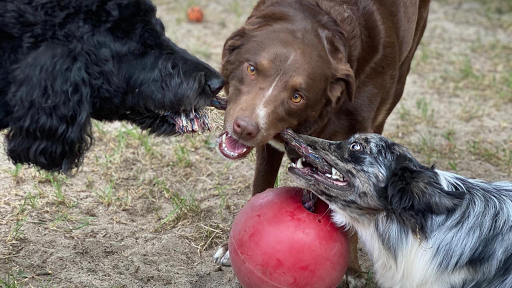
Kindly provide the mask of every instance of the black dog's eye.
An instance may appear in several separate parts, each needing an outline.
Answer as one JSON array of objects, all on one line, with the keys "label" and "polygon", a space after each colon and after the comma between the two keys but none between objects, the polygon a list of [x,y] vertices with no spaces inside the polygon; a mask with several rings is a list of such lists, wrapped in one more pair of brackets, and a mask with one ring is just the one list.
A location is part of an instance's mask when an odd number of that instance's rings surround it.
[{"label": "black dog's eye", "polygon": [[358,151],[362,149],[362,148],[361,144],[357,143],[358,142],[354,142],[350,145],[350,149],[354,151]]}]

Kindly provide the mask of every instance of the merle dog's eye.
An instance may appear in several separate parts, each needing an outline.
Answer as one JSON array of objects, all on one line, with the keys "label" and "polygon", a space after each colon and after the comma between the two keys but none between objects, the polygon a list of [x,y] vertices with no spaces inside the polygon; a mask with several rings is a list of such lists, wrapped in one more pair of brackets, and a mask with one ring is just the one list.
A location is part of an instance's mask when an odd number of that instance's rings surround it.
[{"label": "merle dog's eye", "polygon": [[350,149],[354,151],[358,151],[362,149],[362,148],[361,144],[357,143],[358,142],[353,142],[352,144],[351,142]]}]

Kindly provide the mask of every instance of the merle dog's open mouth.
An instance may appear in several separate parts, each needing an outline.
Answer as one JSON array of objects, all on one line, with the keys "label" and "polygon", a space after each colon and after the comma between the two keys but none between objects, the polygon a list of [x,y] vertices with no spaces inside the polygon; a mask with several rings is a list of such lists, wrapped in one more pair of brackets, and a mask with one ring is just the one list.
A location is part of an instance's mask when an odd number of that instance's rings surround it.
[{"label": "merle dog's open mouth", "polygon": [[325,185],[335,189],[345,186],[349,183],[347,178],[335,168],[331,165],[317,152],[309,146],[290,129],[287,129],[280,134],[286,142],[289,148],[293,148],[293,151],[298,153],[287,153],[292,163],[288,169],[289,172],[297,176],[308,179],[313,179]]}]

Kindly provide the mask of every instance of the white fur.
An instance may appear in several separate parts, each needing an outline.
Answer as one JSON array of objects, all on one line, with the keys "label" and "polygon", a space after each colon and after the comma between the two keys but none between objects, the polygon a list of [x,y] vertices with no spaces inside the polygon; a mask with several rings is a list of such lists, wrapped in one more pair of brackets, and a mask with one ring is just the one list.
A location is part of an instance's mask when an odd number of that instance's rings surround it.
[{"label": "white fur", "polygon": [[293,59],[295,55],[295,53],[293,53],[287,62],[281,70],[281,71],[274,81],[270,88],[266,91],[263,98],[260,102],[256,110],[257,116],[258,114],[258,119],[259,125],[261,129],[265,129],[268,121],[268,111],[269,110],[264,107],[265,103],[272,93],[275,87],[286,68],[291,62]]},{"label": "white fur", "polygon": [[[381,288],[402,288],[431,287],[440,288],[461,287],[467,280],[475,277],[475,271],[470,271],[464,266],[452,270],[440,268],[440,261],[444,261],[450,265],[455,265],[450,261],[458,261],[459,257],[465,257],[470,251],[465,251],[472,245],[478,245],[481,235],[475,233],[476,225],[492,225],[495,230],[509,231],[510,223],[512,216],[512,197],[509,193],[512,189],[512,182],[506,182],[490,183],[479,180],[467,179],[452,173],[436,170],[441,185],[447,190],[452,190],[466,191],[468,198],[464,205],[468,205],[460,210],[472,212],[465,215],[465,222],[461,225],[456,224],[461,218],[456,215],[451,218],[443,216],[435,216],[432,220],[432,225],[436,228],[428,239],[424,240],[417,238],[410,230],[405,237],[398,235],[397,224],[382,224],[385,230],[391,234],[390,238],[398,248],[396,258],[383,245],[376,227],[376,223],[390,223],[383,221],[384,214],[369,218],[349,214],[331,205],[333,215],[332,219],[338,225],[356,230],[360,239],[373,263],[376,278]],[[435,249],[446,245],[455,245],[450,251],[453,255],[434,254]],[[486,214],[488,210],[500,211],[501,216],[496,218]],[[505,249],[510,244],[501,242]],[[501,259],[497,258],[495,263],[500,263]],[[456,241],[460,246],[449,241]],[[492,251],[493,247],[487,247]]]},{"label": "white fur", "polygon": [[227,245],[224,245],[220,246],[213,257],[214,258],[214,262],[219,265],[228,267],[232,265],[231,264],[229,254],[228,247]]},{"label": "white fur", "polygon": [[269,144],[278,150],[282,152],[286,152],[285,151],[284,143],[279,142],[276,140],[275,139],[271,139],[268,143]]},{"label": "white fur", "polygon": [[468,271],[458,271],[454,273],[439,273],[433,270],[431,261],[432,256],[428,241],[424,243],[410,234],[404,248],[399,253],[398,260],[396,263],[393,258],[382,245],[381,242],[372,222],[367,222],[351,217],[342,211],[331,207],[333,210],[333,221],[338,225],[353,228],[358,232],[358,235],[374,265],[374,270],[380,285],[384,288],[414,288],[418,287],[433,288],[449,288],[454,284],[458,284],[466,275]]}]

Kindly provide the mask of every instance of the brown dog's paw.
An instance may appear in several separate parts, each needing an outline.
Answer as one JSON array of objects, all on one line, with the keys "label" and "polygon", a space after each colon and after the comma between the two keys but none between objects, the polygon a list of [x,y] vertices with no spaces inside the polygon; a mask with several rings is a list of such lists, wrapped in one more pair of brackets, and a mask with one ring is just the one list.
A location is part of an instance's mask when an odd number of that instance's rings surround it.
[{"label": "brown dog's paw", "polygon": [[214,262],[219,265],[229,267],[231,266],[231,264],[229,256],[228,244],[226,243],[219,247],[217,251],[214,255],[213,258],[214,258]]}]

